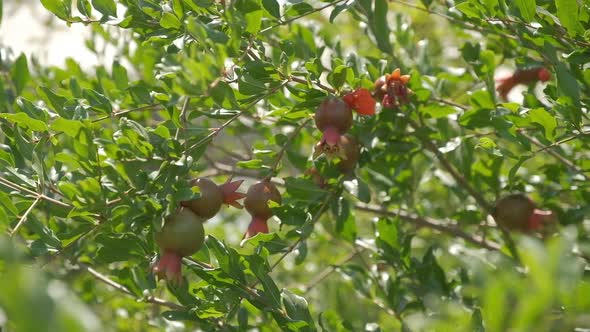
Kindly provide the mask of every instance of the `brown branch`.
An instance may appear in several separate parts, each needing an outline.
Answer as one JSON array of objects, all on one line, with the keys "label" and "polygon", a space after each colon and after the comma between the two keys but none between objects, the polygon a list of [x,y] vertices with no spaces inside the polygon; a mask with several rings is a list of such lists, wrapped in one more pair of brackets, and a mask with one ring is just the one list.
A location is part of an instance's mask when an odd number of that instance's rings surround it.
[{"label": "brown branch", "polygon": [[[417,135],[421,141],[423,146],[434,154],[441,164],[453,177],[458,184],[473,197],[480,206],[485,209],[487,213],[492,213],[494,207],[476,190],[471,185],[462,174],[461,175],[446,158],[443,153],[439,151],[435,144],[428,138]],[[498,225],[507,246],[513,257],[517,262],[521,261],[516,245],[509,231],[505,227]],[[411,127],[417,132],[421,127],[416,122],[409,118],[407,119]]]},{"label": "brown branch", "polygon": [[[318,80],[317,82],[311,82],[315,84],[320,88],[332,94],[336,94],[338,91],[335,89],[330,87],[323,84]],[[303,84],[308,84],[308,81],[302,78],[297,77],[292,75],[290,75],[286,78],[290,81],[291,81]]]},{"label": "brown branch", "polygon": [[229,125],[247,112],[250,108],[254,107],[257,103],[273,94],[277,91],[285,86],[289,81],[285,81],[268,91],[269,92],[259,97],[248,105],[243,108],[237,113],[225,122],[219,127],[214,130],[209,134],[184,151],[188,153],[194,150],[207,142]]},{"label": "brown branch", "polygon": [[0,177],[0,184],[12,189],[31,195],[37,199],[44,200],[53,204],[68,208],[73,208],[73,206],[69,204],[60,201],[44,195],[19,185],[7,179]]},{"label": "brown branch", "polygon": [[117,111],[105,116],[92,120],[92,123],[94,123],[102,121],[110,118],[117,117],[133,112],[140,111],[142,111],[154,108],[161,107],[161,105],[159,104],[151,104],[149,105],[143,106],[132,109],[126,110]]},{"label": "brown branch", "polygon": [[[559,145],[557,144],[550,146],[546,146],[534,137],[528,134],[524,131],[520,131],[521,136],[522,135],[535,145],[540,148],[532,154],[536,154],[542,151],[546,151],[550,155],[563,164],[571,170],[583,176],[586,181],[590,181],[590,177],[585,174],[584,171],[577,166],[571,161],[561,156],[557,151],[550,149]],[[568,138],[569,141],[573,138]],[[563,143],[563,139],[561,142]]]},{"label": "brown branch", "polygon": [[285,143],[277,155],[275,160],[272,166],[271,166],[269,175],[266,178],[266,180],[270,180],[273,176],[273,173],[276,173],[279,165],[288,147],[297,136],[300,132],[300,131],[313,119],[309,118],[304,121],[298,126],[296,128]]},{"label": "brown branch", "polygon": [[350,261],[365,250],[367,249],[362,247],[360,251],[357,250],[340,260],[334,264],[327,267],[313,278],[308,284],[309,285],[304,286],[304,294],[308,293],[315,287],[343,265]]},{"label": "brown branch", "polygon": [[442,233],[449,234],[455,237],[461,238],[468,242],[490,250],[499,251],[501,247],[497,244],[492,242],[486,241],[480,236],[470,234],[455,226],[442,224],[439,220],[427,217],[422,217],[402,210],[396,211],[387,210],[376,205],[357,203],[355,209],[389,217],[396,217],[403,221],[410,223],[419,228],[422,227],[429,228]]}]

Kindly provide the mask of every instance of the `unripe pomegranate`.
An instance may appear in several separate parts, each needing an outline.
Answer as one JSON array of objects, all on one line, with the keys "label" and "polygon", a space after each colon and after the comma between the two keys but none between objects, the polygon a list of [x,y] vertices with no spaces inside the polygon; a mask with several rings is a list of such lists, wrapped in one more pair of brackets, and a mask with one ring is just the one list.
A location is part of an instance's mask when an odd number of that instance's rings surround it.
[{"label": "unripe pomegranate", "polygon": [[337,156],[340,160],[337,165],[342,173],[349,173],[355,168],[359,158],[360,158],[360,146],[354,137],[348,134],[340,136],[338,144],[335,147],[329,146],[320,142],[315,146],[314,154],[314,158],[324,153],[329,160]]},{"label": "unripe pomegranate", "polygon": [[280,204],[282,200],[280,193],[273,183],[267,180],[263,180],[253,185],[248,190],[243,204],[252,217],[245,238],[249,238],[259,233],[268,233],[268,229],[267,220],[274,214],[268,204],[269,201],[273,201]]},{"label": "unripe pomegranate", "polygon": [[190,182],[192,185],[199,187],[201,196],[199,198],[182,202],[181,205],[189,208],[198,216],[206,219],[210,219],[218,213],[223,203],[239,208],[243,207],[236,201],[246,196],[245,194],[236,191],[244,180],[232,182],[230,178],[227,182],[220,186],[219,186],[210,180],[205,178],[198,178]]},{"label": "unripe pomegranate", "polygon": [[356,140],[353,136],[347,134],[347,135],[342,136],[339,144],[341,148],[339,158],[340,156],[340,160],[337,164],[338,169],[339,168],[342,173],[348,173],[352,172],[355,168],[360,157],[360,146]]},{"label": "unripe pomegranate", "polygon": [[540,230],[546,223],[555,222],[553,212],[537,209],[533,201],[524,194],[518,193],[506,196],[497,201],[492,214],[497,224],[502,226],[509,230],[525,232],[530,232]]},{"label": "unripe pomegranate", "polygon": [[160,232],[155,233],[155,240],[161,251],[162,255],[159,260],[153,267],[153,270],[159,277],[176,282],[181,281],[181,263],[182,257],[191,255],[197,252],[202,246],[204,242],[204,231],[203,222],[205,219],[198,216],[189,209],[182,206],[176,213],[168,218]]},{"label": "unripe pomegranate", "polygon": [[331,97],[324,100],[319,106],[315,114],[315,122],[316,126],[323,134],[322,141],[331,146],[337,145],[340,136],[346,133],[351,127],[353,122],[352,111],[349,105],[340,98]]}]

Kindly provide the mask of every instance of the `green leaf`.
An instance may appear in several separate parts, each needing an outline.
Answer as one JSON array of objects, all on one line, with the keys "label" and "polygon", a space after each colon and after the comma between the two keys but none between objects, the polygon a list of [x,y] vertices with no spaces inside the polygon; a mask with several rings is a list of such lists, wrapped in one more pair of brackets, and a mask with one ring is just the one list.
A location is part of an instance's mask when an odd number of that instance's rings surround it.
[{"label": "green leaf", "polygon": [[300,331],[316,331],[315,325],[309,311],[308,304],[306,300],[302,297],[295,294],[286,289],[282,289],[281,296],[282,302],[289,317],[290,318],[295,321],[302,321],[306,322],[308,326],[305,328],[300,329]]},{"label": "green leaf", "polygon": [[82,89],[82,96],[88,101],[91,108],[96,111],[109,114],[112,113],[112,108],[110,100],[103,95],[94,90],[88,89]]},{"label": "green leaf", "polygon": [[556,71],[559,90],[564,94],[572,98],[575,104],[578,105],[580,98],[580,87],[577,80],[563,63],[558,63],[556,66]]},{"label": "green leaf", "polygon": [[74,120],[70,120],[62,118],[57,118],[50,126],[51,130],[59,132],[63,132],[67,135],[71,137],[76,137],[83,125],[83,123],[79,121]]},{"label": "green leaf", "polygon": [[68,5],[69,1],[57,0],[41,0],[42,5],[51,12],[58,17],[63,20],[67,20],[70,16],[70,9]]},{"label": "green leaf", "polygon": [[42,121],[34,119],[30,117],[25,113],[20,112],[18,113],[0,113],[0,118],[3,118],[11,122],[16,124],[22,128],[41,132],[45,132],[48,128],[46,123]]},{"label": "green leaf", "polygon": [[350,210],[350,204],[344,197],[340,197],[331,205],[332,211],[336,217],[336,232],[342,236],[346,240],[352,242],[356,240],[357,231],[356,228],[355,219]]},{"label": "green leaf", "polygon": [[531,22],[534,18],[534,16],[536,12],[536,1],[534,0],[515,0],[515,2],[520,12],[522,18],[527,22]]},{"label": "green leaf", "polygon": [[77,8],[83,16],[90,17],[92,13],[92,8],[89,1],[87,0],[77,0]]},{"label": "green leaf", "polygon": [[543,108],[537,108],[529,111],[529,116],[532,122],[539,124],[543,127],[545,137],[550,140],[553,141],[555,137],[555,129],[557,126],[557,120],[549,113]]},{"label": "green leaf", "polygon": [[367,184],[363,181],[359,179],[355,179],[344,182],[344,186],[349,193],[356,197],[362,202],[366,203],[370,202],[370,190]]},{"label": "green leaf", "polygon": [[275,0],[262,0],[262,4],[264,8],[269,14],[278,19],[280,19],[281,16],[280,11],[280,7],[277,1]]},{"label": "green leaf", "polygon": [[182,24],[178,18],[173,14],[169,12],[165,12],[162,16],[159,23],[163,28],[170,29],[178,29],[180,28]]},{"label": "green leaf", "polygon": [[30,77],[29,69],[28,68],[26,56],[22,53],[17,59],[14,64],[11,71],[11,77],[15,87],[17,95],[20,95],[26,84],[29,81]]},{"label": "green leaf", "polygon": [[116,8],[116,3],[112,0],[92,0],[92,4],[95,9],[101,13],[106,16],[117,17]]},{"label": "green leaf", "polygon": [[341,13],[349,8],[353,3],[343,3],[345,4],[340,4],[334,7],[334,9],[330,14],[329,20],[331,24],[332,23],[333,23],[337,16]]},{"label": "green leaf", "polygon": [[389,37],[390,33],[387,16],[388,10],[388,0],[375,0],[374,13],[373,11],[374,19],[374,26],[373,33],[377,42],[377,46],[378,46],[380,50],[386,53],[391,54],[392,48]]},{"label": "green leaf", "polygon": [[579,5],[577,0],[556,0],[555,4],[557,8],[557,16],[562,24],[566,29],[569,35],[573,37],[578,34],[583,32],[583,29],[580,23],[579,16],[580,5]]},{"label": "green leaf", "polygon": [[114,61],[113,64],[112,75],[116,85],[119,90],[126,90],[129,84],[129,79],[128,77],[126,68],[122,66],[119,62],[120,61]]}]

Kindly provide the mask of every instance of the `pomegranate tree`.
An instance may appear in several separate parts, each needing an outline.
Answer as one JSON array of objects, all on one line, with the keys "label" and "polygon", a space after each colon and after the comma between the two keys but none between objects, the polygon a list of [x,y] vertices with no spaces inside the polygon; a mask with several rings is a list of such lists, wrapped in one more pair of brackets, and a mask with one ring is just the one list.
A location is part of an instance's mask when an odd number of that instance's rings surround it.
[{"label": "pomegranate tree", "polygon": [[272,201],[281,204],[282,199],[280,193],[273,183],[267,180],[263,180],[253,185],[248,189],[244,203],[244,207],[252,217],[252,218],[244,238],[249,238],[259,233],[268,233],[269,231],[267,220],[273,216],[272,210],[268,205],[269,201]]}]

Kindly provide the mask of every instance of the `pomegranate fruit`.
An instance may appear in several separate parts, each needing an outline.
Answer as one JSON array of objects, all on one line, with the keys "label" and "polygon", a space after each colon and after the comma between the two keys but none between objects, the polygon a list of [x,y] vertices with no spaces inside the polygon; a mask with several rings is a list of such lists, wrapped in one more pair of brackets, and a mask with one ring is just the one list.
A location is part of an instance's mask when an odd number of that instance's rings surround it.
[{"label": "pomegranate fruit", "polygon": [[524,232],[531,232],[539,230],[547,223],[556,221],[552,212],[538,209],[533,201],[524,194],[518,193],[505,196],[496,202],[492,215],[497,223],[509,230]]},{"label": "pomegranate fruit", "polygon": [[536,67],[538,68],[516,70],[513,74],[507,77],[498,80],[499,84],[496,89],[502,99],[506,100],[509,93],[516,85],[521,84],[532,84],[538,82],[538,81],[545,82],[551,79],[551,74],[546,68],[542,67]]},{"label": "pomegranate fruit", "polygon": [[232,182],[230,178],[224,184],[219,186],[209,179],[203,178],[198,178],[190,182],[194,186],[198,186],[200,190],[201,195],[199,198],[182,202],[181,205],[187,207],[198,216],[206,219],[210,219],[218,213],[223,203],[239,208],[242,208],[241,204],[236,201],[242,198],[246,195],[237,191],[243,180]]},{"label": "pomegranate fruit", "polygon": [[324,100],[319,106],[315,114],[315,122],[316,126],[323,134],[322,142],[330,146],[336,146],[339,140],[339,137],[347,132],[351,127],[353,122],[352,111],[349,105],[340,98],[331,97]]},{"label": "pomegranate fruit", "polygon": [[410,75],[401,75],[401,71],[398,67],[392,73],[380,78],[375,82],[373,96],[379,100],[384,108],[398,108],[400,105],[409,103],[409,97],[411,90],[407,86],[410,79]]},{"label": "pomegranate fruit", "polygon": [[161,250],[162,255],[152,268],[154,272],[161,278],[175,282],[179,282],[182,280],[181,269],[181,263],[182,257],[191,255],[197,252],[202,246],[204,242],[204,229],[203,224],[204,218],[200,217],[186,207],[181,207],[176,213],[168,218],[160,232],[155,233],[155,241]]},{"label": "pomegranate fruit", "polygon": [[246,209],[252,217],[252,219],[248,227],[248,229],[244,237],[249,238],[259,233],[268,233],[269,231],[267,221],[274,214],[268,204],[269,201],[273,201],[280,204],[282,200],[281,195],[277,188],[269,180],[265,180],[256,183],[248,189],[244,203]]},{"label": "pomegranate fruit", "polygon": [[341,160],[336,164],[342,173],[349,173],[355,168],[359,158],[360,158],[360,146],[354,137],[348,134],[340,136],[338,144],[336,146],[337,148],[321,143],[316,144],[314,152],[314,158],[322,154],[324,154],[330,159],[337,157]]},{"label": "pomegranate fruit", "polygon": [[343,99],[348,105],[360,115],[375,115],[375,107],[376,103],[368,89],[359,88],[354,91],[344,96]]}]

